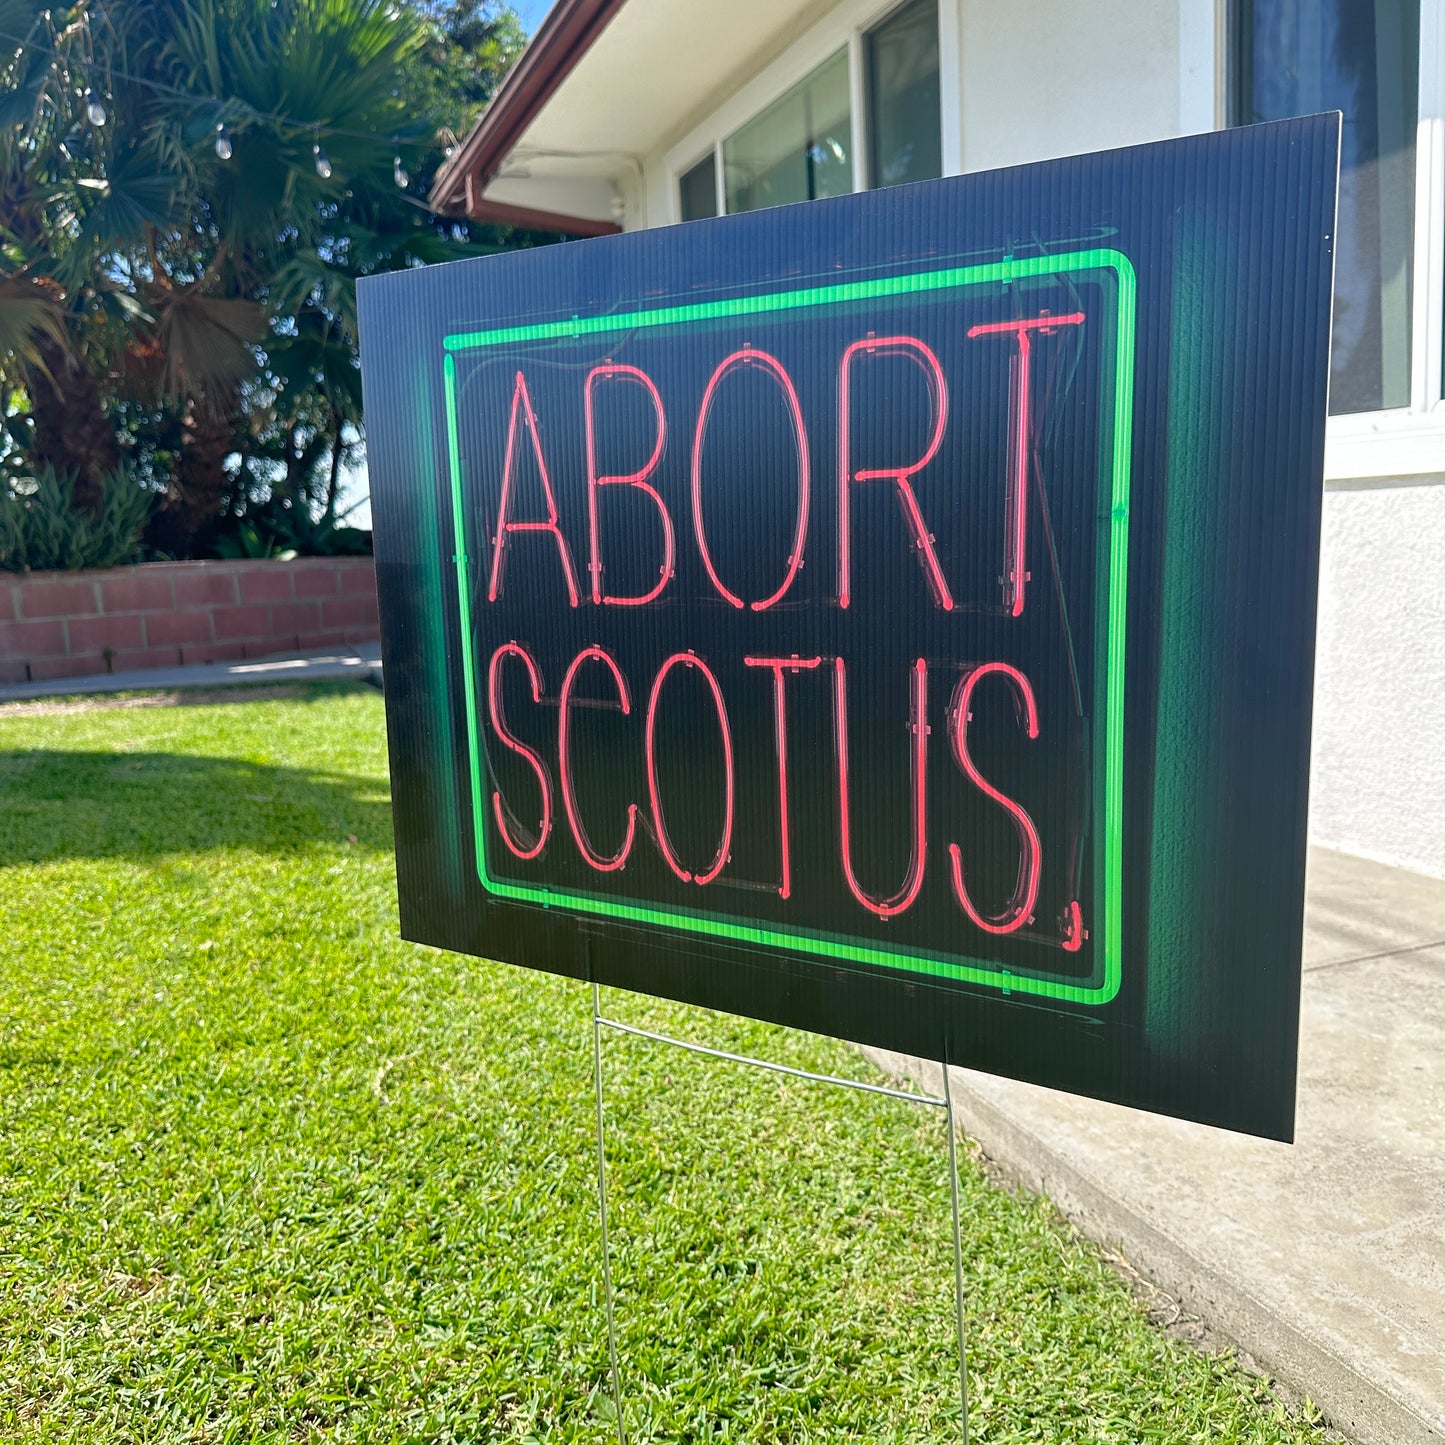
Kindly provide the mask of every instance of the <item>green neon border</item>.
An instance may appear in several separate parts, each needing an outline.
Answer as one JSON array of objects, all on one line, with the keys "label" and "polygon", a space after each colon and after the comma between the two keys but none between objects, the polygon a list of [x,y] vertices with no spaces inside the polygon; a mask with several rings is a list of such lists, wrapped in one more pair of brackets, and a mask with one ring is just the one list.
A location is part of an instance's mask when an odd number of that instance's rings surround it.
[{"label": "green neon border", "polygon": [[[454,334],[444,337],[444,387],[463,664],[473,826],[479,878],[484,888],[499,897],[720,937],[737,942],[947,978],[1068,1003],[1102,1006],[1118,995],[1122,977],[1123,708],[1136,294],[1136,276],[1127,256],[1106,247],[1059,255],[1035,257],[653,309]],[[1087,270],[1113,270],[1118,285],[1108,571],[1103,814],[1104,903],[1101,984],[1087,985],[821,937],[682,911],[500,881],[487,872],[469,571],[466,553],[456,397],[455,353],[497,345],[652,328],[1016,280]]]}]

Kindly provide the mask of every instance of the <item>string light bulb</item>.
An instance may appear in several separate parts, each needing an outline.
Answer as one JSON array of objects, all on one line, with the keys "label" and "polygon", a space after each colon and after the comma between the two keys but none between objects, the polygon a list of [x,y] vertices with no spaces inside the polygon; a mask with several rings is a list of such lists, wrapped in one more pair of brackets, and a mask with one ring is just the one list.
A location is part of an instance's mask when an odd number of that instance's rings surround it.
[{"label": "string light bulb", "polygon": [[[53,51],[49,70],[60,74],[66,90],[80,96],[87,120],[93,127],[102,128],[108,124],[109,117],[103,93],[88,85],[70,90],[75,81],[71,74],[62,70],[62,57]],[[314,127],[313,163],[318,176],[323,180],[331,180],[334,174],[332,162],[321,144],[321,126]],[[224,161],[232,160],[234,153],[234,138],[225,123],[217,121],[212,142],[217,157]],[[394,148],[392,180],[399,189],[408,190],[412,178],[402,158],[398,136],[391,136]],[[461,148],[454,134],[444,129],[439,137],[443,142],[442,151],[446,160],[451,161]],[[295,131],[304,131],[304,124],[278,114],[264,114],[252,110],[253,114]],[[137,77],[128,77],[138,84],[159,92],[177,94],[169,89]],[[334,133],[370,140],[381,139],[357,131],[333,130]],[[47,95],[42,97],[41,105],[55,109],[59,102]],[[69,153],[62,144],[60,153],[70,160]],[[196,102],[216,106],[216,99],[212,97],[206,102]],[[25,52],[23,44],[15,52],[18,57]],[[48,20],[51,12],[46,9],[41,15]],[[273,8],[279,0],[271,0]]]}]

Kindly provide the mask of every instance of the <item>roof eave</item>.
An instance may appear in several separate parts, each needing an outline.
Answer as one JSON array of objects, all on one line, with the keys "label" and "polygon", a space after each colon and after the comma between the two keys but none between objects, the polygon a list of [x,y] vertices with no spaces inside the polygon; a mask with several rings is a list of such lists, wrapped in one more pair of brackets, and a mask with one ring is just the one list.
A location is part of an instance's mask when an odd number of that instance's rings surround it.
[{"label": "roof eave", "polygon": [[[503,81],[495,96],[453,156],[438,172],[428,199],[434,212],[449,214],[461,203],[468,214],[484,219],[470,209],[471,202],[483,203],[483,191],[532,121],[611,21],[626,0],[558,0]],[[576,224],[540,227],[534,229],[558,229],[574,234],[595,234],[602,223],[579,218],[557,217]]]},{"label": "roof eave", "polygon": [[591,237],[619,234],[622,228],[614,222],[566,214],[514,204],[484,196],[478,193],[469,175],[466,185],[465,215],[469,219],[522,229],[580,237]]}]

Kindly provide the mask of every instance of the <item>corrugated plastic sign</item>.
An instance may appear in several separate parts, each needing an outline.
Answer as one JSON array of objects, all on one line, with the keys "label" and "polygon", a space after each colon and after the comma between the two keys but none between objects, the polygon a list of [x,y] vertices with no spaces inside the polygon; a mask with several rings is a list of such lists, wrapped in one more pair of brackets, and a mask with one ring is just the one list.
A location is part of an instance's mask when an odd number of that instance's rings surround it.
[{"label": "corrugated plastic sign", "polygon": [[378,277],[361,283],[364,376],[403,930],[418,941],[795,1025],[1282,1139],[1293,1126],[1312,669],[1339,121],[1330,115]]}]

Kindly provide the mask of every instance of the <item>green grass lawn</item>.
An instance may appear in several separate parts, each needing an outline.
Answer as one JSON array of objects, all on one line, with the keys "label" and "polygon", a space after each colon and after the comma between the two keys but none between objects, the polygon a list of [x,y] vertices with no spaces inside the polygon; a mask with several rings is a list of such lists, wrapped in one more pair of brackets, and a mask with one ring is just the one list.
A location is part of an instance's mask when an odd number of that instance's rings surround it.
[{"label": "green grass lawn", "polygon": [[[215,705],[0,717],[0,1438],[27,1441],[608,1441],[614,1436],[598,1263],[589,990],[581,984],[407,945],[397,940],[382,706],[374,690],[340,687]],[[606,1057],[619,1348],[634,1442],[943,1442],[958,1438],[946,1152],[939,1112],[713,1062],[641,1041],[609,1036]],[[967,1160],[962,1183],[976,1441],[1323,1441],[1230,1360],[1200,1354],[1154,1331],[1125,1285],[1040,1202],[998,1190]],[[868,1077],[868,1065],[849,1045],[611,993],[605,1007],[626,1019],[809,1068]]]}]

